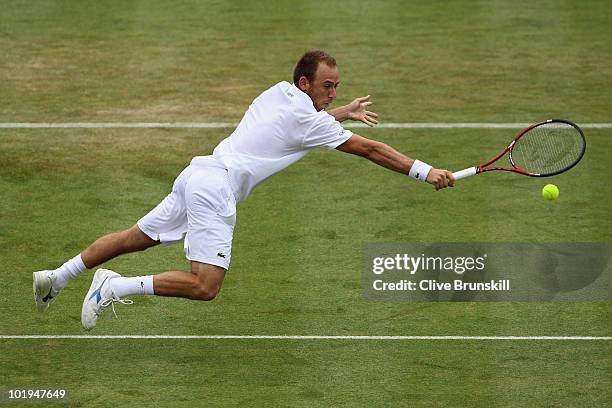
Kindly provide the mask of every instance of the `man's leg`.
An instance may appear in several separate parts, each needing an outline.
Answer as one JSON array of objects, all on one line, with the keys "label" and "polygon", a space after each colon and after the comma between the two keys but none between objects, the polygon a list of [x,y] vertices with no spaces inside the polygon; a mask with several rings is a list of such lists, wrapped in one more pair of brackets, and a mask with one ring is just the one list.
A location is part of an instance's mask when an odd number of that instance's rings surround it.
[{"label": "man's leg", "polygon": [[86,269],[95,267],[121,254],[144,250],[160,243],[151,239],[139,229],[137,224],[127,230],[109,234],[98,239],[80,254],[66,262],[56,270],[40,271],[33,274],[33,287],[35,300],[39,311],[43,312],[47,310],[50,304],[64,287]]},{"label": "man's leg", "polygon": [[160,243],[150,238],[140,230],[138,226],[134,226],[126,230],[105,235],[94,242],[76,257],[70,260],[54,271],[55,277],[55,286],[61,290],[67,285],[69,281],[75,278],[86,269],[92,269],[122,254],[145,250]]},{"label": "man's leg", "polygon": [[191,272],[174,271],[161,273],[154,276],[153,281],[154,295],[180,297],[196,300],[202,300],[206,301],[213,300],[219,292],[227,270],[219,266],[192,261],[191,264]]},{"label": "man's leg", "polygon": [[84,264],[88,269],[94,268],[122,254],[145,250],[161,243],[152,239],[142,232],[136,224],[130,229],[105,235],[97,240],[81,253],[81,257]]},{"label": "man's leg", "polygon": [[[133,277],[113,277],[109,283],[113,294],[118,298],[138,294],[152,294],[160,296],[182,297],[194,300],[202,300],[206,301],[213,300],[217,295],[220,290],[226,271],[223,267],[192,261],[191,264],[191,272],[179,271],[174,271],[164,272],[156,275]],[[145,289],[150,286],[150,290]]]},{"label": "man's leg", "polygon": [[115,302],[131,304],[131,301],[122,299],[123,297],[137,294],[181,297],[196,300],[213,300],[219,292],[227,270],[218,266],[192,261],[191,272],[175,271],[166,272],[155,275],[132,277],[122,277],[115,272],[104,269],[97,270],[83,304],[81,319],[83,327],[87,330],[91,330],[96,326],[97,320],[104,310]]}]

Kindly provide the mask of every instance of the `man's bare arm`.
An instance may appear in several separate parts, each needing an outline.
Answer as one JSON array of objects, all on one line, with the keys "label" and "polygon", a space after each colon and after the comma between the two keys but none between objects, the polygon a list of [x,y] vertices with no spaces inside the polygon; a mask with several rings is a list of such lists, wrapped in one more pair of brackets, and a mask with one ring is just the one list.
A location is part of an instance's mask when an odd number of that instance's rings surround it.
[{"label": "man's bare arm", "polygon": [[[407,175],[414,164],[415,160],[401,153],[384,143],[369,139],[356,134],[353,134],[348,140],[335,149],[343,152],[357,155],[365,158],[385,168]],[[427,176],[426,181],[434,186],[438,190],[449,186],[454,187],[454,179],[450,171],[442,169],[431,168]]]}]

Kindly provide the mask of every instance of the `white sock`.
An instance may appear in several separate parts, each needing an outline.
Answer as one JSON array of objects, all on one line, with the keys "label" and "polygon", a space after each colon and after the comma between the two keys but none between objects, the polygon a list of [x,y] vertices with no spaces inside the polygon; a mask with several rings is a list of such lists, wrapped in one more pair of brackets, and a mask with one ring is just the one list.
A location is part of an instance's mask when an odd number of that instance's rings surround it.
[{"label": "white sock", "polygon": [[117,277],[113,278],[109,281],[110,287],[116,297],[122,298],[129,295],[154,295],[153,286],[153,275],[148,276],[128,277]]},{"label": "white sock", "polygon": [[67,285],[69,281],[75,278],[82,272],[87,269],[82,259],[80,254],[75,257],[71,259],[66,262],[61,266],[52,272],[55,274],[55,280],[54,285],[58,289],[63,289]]}]

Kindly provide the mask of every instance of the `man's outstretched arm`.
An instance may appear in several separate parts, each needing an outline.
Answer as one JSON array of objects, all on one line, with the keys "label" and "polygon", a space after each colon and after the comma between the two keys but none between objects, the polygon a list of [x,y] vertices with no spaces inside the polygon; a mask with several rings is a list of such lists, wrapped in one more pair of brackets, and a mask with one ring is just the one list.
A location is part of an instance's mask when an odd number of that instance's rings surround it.
[{"label": "man's outstretched arm", "polygon": [[[383,143],[354,134],[346,141],[335,149],[343,152],[357,155],[365,158],[381,166],[403,174],[409,174],[416,161],[408,157],[389,146]],[[438,190],[447,187],[453,187],[455,182],[451,171],[441,169],[431,168],[428,173],[424,178],[426,182],[433,185]],[[423,166],[420,162],[418,166]]]}]

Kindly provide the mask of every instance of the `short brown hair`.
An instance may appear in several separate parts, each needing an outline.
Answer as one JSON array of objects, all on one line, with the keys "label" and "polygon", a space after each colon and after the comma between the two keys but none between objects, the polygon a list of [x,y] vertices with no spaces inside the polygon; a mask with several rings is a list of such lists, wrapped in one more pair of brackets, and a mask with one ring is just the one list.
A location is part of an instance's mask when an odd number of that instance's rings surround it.
[{"label": "short brown hair", "polygon": [[311,83],[314,79],[316,71],[320,62],[324,62],[329,66],[333,67],[336,66],[336,60],[330,55],[323,51],[318,49],[314,49],[307,52],[300,58],[294,70],[293,79],[293,83],[297,85],[301,77],[305,76]]}]

